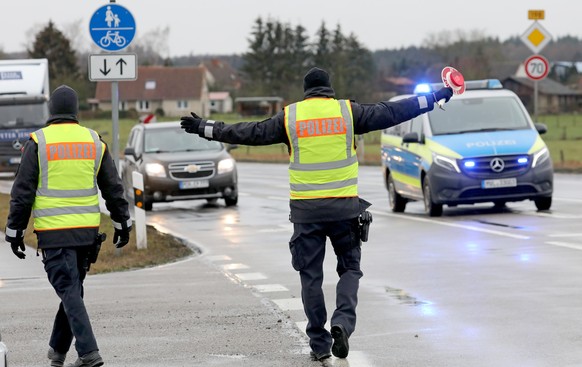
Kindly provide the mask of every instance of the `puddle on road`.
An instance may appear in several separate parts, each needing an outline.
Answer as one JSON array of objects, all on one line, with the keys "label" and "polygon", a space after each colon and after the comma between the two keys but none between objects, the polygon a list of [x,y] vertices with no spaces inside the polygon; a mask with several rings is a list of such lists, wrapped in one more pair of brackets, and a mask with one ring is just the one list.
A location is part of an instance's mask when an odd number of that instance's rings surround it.
[{"label": "puddle on road", "polygon": [[396,299],[402,304],[412,306],[420,306],[430,304],[429,302],[423,301],[416,298],[412,296],[402,289],[394,288],[386,286],[385,290],[391,297]]}]

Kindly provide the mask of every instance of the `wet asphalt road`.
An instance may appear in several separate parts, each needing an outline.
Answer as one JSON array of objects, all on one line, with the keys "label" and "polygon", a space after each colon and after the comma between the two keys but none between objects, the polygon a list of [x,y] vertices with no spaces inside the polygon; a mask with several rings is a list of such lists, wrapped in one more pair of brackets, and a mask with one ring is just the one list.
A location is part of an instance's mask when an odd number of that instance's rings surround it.
[{"label": "wet asphalt road", "polygon": [[[582,176],[557,174],[553,208],[548,212],[537,212],[532,202],[509,203],[505,210],[494,210],[490,204],[445,208],[442,218],[427,218],[422,212],[422,203],[409,203],[405,214],[394,214],[389,211],[380,167],[360,167],[360,196],[371,202],[374,219],[368,243],[364,243],[358,326],[350,341],[351,351],[347,361],[331,360],[327,366],[582,366],[582,315]],[[238,207],[226,208],[221,200],[215,206],[193,201],[154,205],[154,210],[148,213],[148,223],[191,241],[204,250],[202,256],[169,266],[119,274],[90,277],[88,306],[100,311],[93,317],[102,328],[97,335],[108,351],[115,351],[111,365],[125,366],[142,365],[186,366],[195,365],[263,366],[270,365],[284,366],[319,365],[306,361],[305,317],[301,308],[299,278],[291,266],[287,243],[292,233],[288,213],[286,165],[239,163],[240,194]],[[42,323],[53,314],[30,289],[42,288],[43,297],[56,305],[49,288],[39,280],[23,279],[0,288],[0,309],[4,315],[0,327],[8,347],[9,333],[24,325],[36,351],[43,351],[48,327]],[[326,262],[325,292],[330,313],[334,304],[335,266],[330,245]],[[124,357],[125,349],[145,352],[148,358]],[[161,354],[162,365],[154,363],[152,349]],[[213,325],[219,323],[227,333],[230,343],[224,343],[225,334]],[[22,322],[21,309],[35,320]],[[132,305],[141,312],[127,320]],[[114,325],[131,323],[129,330]],[[179,326],[189,327],[197,332],[182,331]],[[144,308],[144,294],[152,296]],[[179,335],[177,344],[173,344],[174,334]],[[23,351],[15,351],[14,356],[23,356]],[[169,326],[155,320],[168,320]],[[5,250],[0,264],[5,265]],[[13,363],[17,366],[36,365]]]}]

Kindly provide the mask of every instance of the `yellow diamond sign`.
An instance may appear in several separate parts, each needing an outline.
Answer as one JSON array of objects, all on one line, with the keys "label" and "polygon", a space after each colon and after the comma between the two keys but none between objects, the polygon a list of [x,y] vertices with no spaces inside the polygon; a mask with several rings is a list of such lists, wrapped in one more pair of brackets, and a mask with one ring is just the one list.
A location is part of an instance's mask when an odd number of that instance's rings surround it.
[{"label": "yellow diamond sign", "polygon": [[532,51],[535,54],[539,53],[552,39],[552,37],[546,29],[542,27],[540,23],[536,21],[531,25],[521,37],[521,39]]}]

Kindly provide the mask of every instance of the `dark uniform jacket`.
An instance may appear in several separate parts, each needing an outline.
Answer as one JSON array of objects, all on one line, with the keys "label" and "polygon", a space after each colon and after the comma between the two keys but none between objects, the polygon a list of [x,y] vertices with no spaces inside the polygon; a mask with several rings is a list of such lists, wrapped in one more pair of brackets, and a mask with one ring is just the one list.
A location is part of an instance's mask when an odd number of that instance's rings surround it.
[{"label": "dark uniform jacket", "polygon": [[[25,230],[30,217],[37,190],[39,173],[38,147],[35,141],[31,139],[25,143],[20,164],[13,185],[11,193],[10,212],[8,218],[7,227],[18,230]],[[127,202],[124,197],[124,190],[116,168],[115,163],[106,146],[97,178],[98,186],[112,220],[118,223],[124,223],[130,219]],[[53,248],[83,246],[93,244],[99,228],[73,228],[71,229],[54,230],[37,232],[39,248]],[[79,122],[72,119],[57,119],[46,122],[49,124]]]},{"label": "dark uniform jacket", "polygon": [[[391,127],[411,119],[429,110],[428,108],[421,109],[417,98],[413,97],[395,102],[381,102],[374,104],[361,104],[351,101],[355,134],[362,134]],[[289,148],[290,144],[286,132],[284,111],[281,111],[274,116],[261,122],[243,122],[231,125],[218,121],[214,123],[213,133],[213,139],[231,144],[256,145],[265,145],[285,143]],[[370,206],[369,202],[357,198],[334,198],[299,200],[290,200],[290,220],[295,223],[312,223],[345,220],[355,218],[366,208]],[[335,94],[334,89],[327,87],[315,87],[305,91],[304,99],[315,97],[326,97],[333,98]],[[204,125],[200,127],[200,131],[204,131]]]}]

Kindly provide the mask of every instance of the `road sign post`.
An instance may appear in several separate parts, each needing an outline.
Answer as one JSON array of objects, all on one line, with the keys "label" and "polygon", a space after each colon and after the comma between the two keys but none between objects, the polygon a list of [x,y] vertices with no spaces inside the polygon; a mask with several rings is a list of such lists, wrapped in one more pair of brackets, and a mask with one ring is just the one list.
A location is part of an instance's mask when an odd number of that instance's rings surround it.
[{"label": "road sign post", "polygon": [[526,74],[529,78],[533,80],[534,88],[534,121],[537,121],[538,113],[538,81],[544,79],[548,75],[549,71],[549,64],[548,60],[544,57],[540,55],[533,55],[526,60],[524,64]]},{"label": "road sign post", "polygon": [[[124,7],[115,3],[115,0],[110,0],[110,3],[97,9],[92,16],[89,25],[90,35],[95,44],[104,50],[110,52],[114,52],[119,51],[127,47],[132,41],[135,35],[136,29],[136,24],[133,15]],[[92,55],[90,58],[90,80],[112,80],[111,91],[112,115],[112,155],[117,168],[119,169],[119,97],[118,80],[126,80],[123,76],[123,60],[120,65],[115,63],[118,67],[118,72],[111,75],[116,77],[105,78],[110,72],[107,66],[108,60],[107,55],[102,55],[103,68],[93,69],[91,63],[92,57],[100,55]],[[134,60],[133,64],[134,73],[137,68],[137,60]],[[136,76],[128,80],[135,80]]]},{"label": "road sign post", "polygon": [[526,75],[533,80],[534,88],[534,120],[537,120],[538,102],[538,81],[546,77],[549,71],[549,64],[547,59],[540,55],[536,55],[553,39],[550,33],[537,21],[545,19],[545,10],[528,10],[528,19],[535,21],[533,23],[520,38],[524,43],[534,54],[534,55],[527,59],[524,63]]}]

